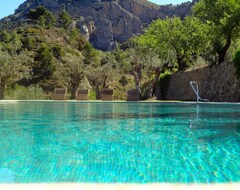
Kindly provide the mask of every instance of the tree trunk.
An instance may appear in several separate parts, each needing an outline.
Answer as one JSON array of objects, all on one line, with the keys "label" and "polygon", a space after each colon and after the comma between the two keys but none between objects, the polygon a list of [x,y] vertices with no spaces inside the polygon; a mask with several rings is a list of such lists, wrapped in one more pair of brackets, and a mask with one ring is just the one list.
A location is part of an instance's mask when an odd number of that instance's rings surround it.
[{"label": "tree trunk", "polygon": [[141,67],[140,66],[136,68],[136,72],[134,72],[135,74],[135,82],[136,88],[138,92],[139,96],[141,94],[141,90],[140,86],[142,75],[141,71]]},{"label": "tree trunk", "polygon": [[99,100],[101,99],[101,96],[99,86],[97,84],[95,91],[96,95],[96,99]]},{"label": "tree trunk", "polygon": [[169,67],[168,63],[166,63],[161,67],[159,67],[155,68],[155,76],[153,82],[152,80],[152,84],[150,94],[151,98],[155,95],[156,97],[155,90],[156,92],[156,87],[159,80],[160,74],[166,70],[167,69],[172,69],[172,67]]},{"label": "tree trunk", "polygon": [[231,35],[228,35],[226,44],[225,45],[218,53],[218,64],[219,64],[225,61],[226,54],[231,44]]},{"label": "tree trunk", "polygon": [[159,67],[155,69],[155,76],[153,81],[152,82],[151,90],[150,94],[151,98],[154,96],[156,87],[157,85],[157,83],[159,79],[161,71],[160,67]]},{"label": "tree trunk", "polygon": [[139,76],[137,72],[132,71],[131,74],[134,78],[135,84],[135,86],[139,95],[141,92],[140,85],[140,81]]},{"label": "tree trunk", "polygon": [[69,86],[71,87],[70,92],[70,99],[74,100],[75,98],[76,100],[76,95],[79,85],[81,81],[81,76],[78,75],[80,74],[72,74],[71,77],[72,81],[71,79],[70,84]]},{"label": "tree trunk", "polygon": [[74,84],[71,89],[70,93],[71,93],[70,99],[74,100],[75,98],[76,100],[76,96],[77,90],[79,85]]},{"label": "tree trunk", "polygon": [[185,61],[182,60],[185,58],[181,57],[177,57],[177,60],[179,71],[185,70],[187,67],[187,65]]},{"label": "tree trunk", "polygon": [[107,82],[107,78],[109,77],[105,76],[104,77],[102,89],[103,87],[103,89],[108,87]]},{"label": "tree trunk", "polygon": [[4,98],[4,94],[6,81],[3,79],[1,80],[0,81],[0,100],[3,100]]}]

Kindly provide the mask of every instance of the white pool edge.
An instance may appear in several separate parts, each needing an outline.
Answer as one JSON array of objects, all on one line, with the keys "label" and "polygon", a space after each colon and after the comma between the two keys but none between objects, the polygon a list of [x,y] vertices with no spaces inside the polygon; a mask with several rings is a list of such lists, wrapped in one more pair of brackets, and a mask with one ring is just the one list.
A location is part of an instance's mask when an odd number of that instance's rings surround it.
[{"label": "white pool edge", "polygon": [[208,184],[177,184],[179,183],[174,184],[164,183],[142,184],[101,184],[79,183],[62,183],[50,184],[46,184],[42,183],[44,184],[0,184],[0,189],[3,190],[239,190],[240,188],[240,183]]},{"label": "white pool edge", "polygon": [[110,101],[92,100],[83,101],[79,100],[0,100],[0,104],[11,103],[28,102],[46,102],[53,103],[53,102],[60,103],[58,102],[65,103],[104,103],[108,102],[113,103],[174,103],[191,104],[208,104],[213,105],[211,104],[224,105],[240,105],[240,102],[201,102],[197,103],[196,101],[189,101],[171,100],[154,100],[136,101],[116,100]]}]

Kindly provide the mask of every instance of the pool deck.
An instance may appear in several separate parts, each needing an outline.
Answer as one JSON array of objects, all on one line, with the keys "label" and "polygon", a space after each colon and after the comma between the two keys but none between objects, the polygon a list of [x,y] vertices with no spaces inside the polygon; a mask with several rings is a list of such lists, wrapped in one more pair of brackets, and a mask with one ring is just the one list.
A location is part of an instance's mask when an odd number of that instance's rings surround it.
[{"label": "pool deck", "polygon": [[163,183],[157,184],[159,183],[153,184],[90,184],[78,183],[80,184],[75,183],[71,184],[72,183],[64,184],[61,183],[57,184],[0,184],[0,189],[3,190],[239,190],[240,188],[240,183],[236,183],[216,184],[188,184],[190,185],[184,184],[168,184]]}]

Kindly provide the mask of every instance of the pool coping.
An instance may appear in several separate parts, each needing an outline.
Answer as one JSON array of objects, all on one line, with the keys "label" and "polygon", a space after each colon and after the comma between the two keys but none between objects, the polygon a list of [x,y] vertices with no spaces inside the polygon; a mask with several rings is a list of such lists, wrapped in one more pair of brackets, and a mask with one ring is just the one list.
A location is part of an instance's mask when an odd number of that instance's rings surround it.
[{"label": "pool coping", "polygon": [[0,104],[3,103],[10,103],[27,102],[37,102],[42,103],[40,102],[49,103],[174,103],[191,104],[209,104],[226,105],[240,105],[240,102],[203,102],[189,101],[171,100],[153,100],[135,101],[117,100],[110,101],[94,100],[86,100],[88,101],[80,100],[0,100]]},{"label": "pool coping", "polygon": [[88,190],[156,190],[160,189],[167,190],[235,190],[240,189],[240,183],[207,184],[191,184],[167,183],[163,183],[141,184],[113,184],[81,183],[55,183],[51,184],[43,183],[41,184],[0,184],[0,189],[3,190],[54,190]]}]

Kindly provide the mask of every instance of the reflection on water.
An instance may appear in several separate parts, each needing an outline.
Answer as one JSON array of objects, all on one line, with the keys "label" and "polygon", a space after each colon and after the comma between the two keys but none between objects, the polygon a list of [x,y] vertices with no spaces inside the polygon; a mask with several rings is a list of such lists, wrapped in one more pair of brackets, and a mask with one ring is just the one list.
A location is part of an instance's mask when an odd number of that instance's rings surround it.
[{"label": "reflection on water", "polygon": [[202,105],[196,104],[195,107],[195,113],[193,112],[190,118],[190,128],[193,130],[219,130],[218,134],[212,135],[207,136],[209,137],[203,137],[209,139],[221,138],[230,135],[234,134],[236,135],[240,134],[240,122],[239,120],[240,116],[240,112],[234,107],[233,109],[224,107],[226,108],[225,109],[217,108],[213,111],[210,109]]}]

